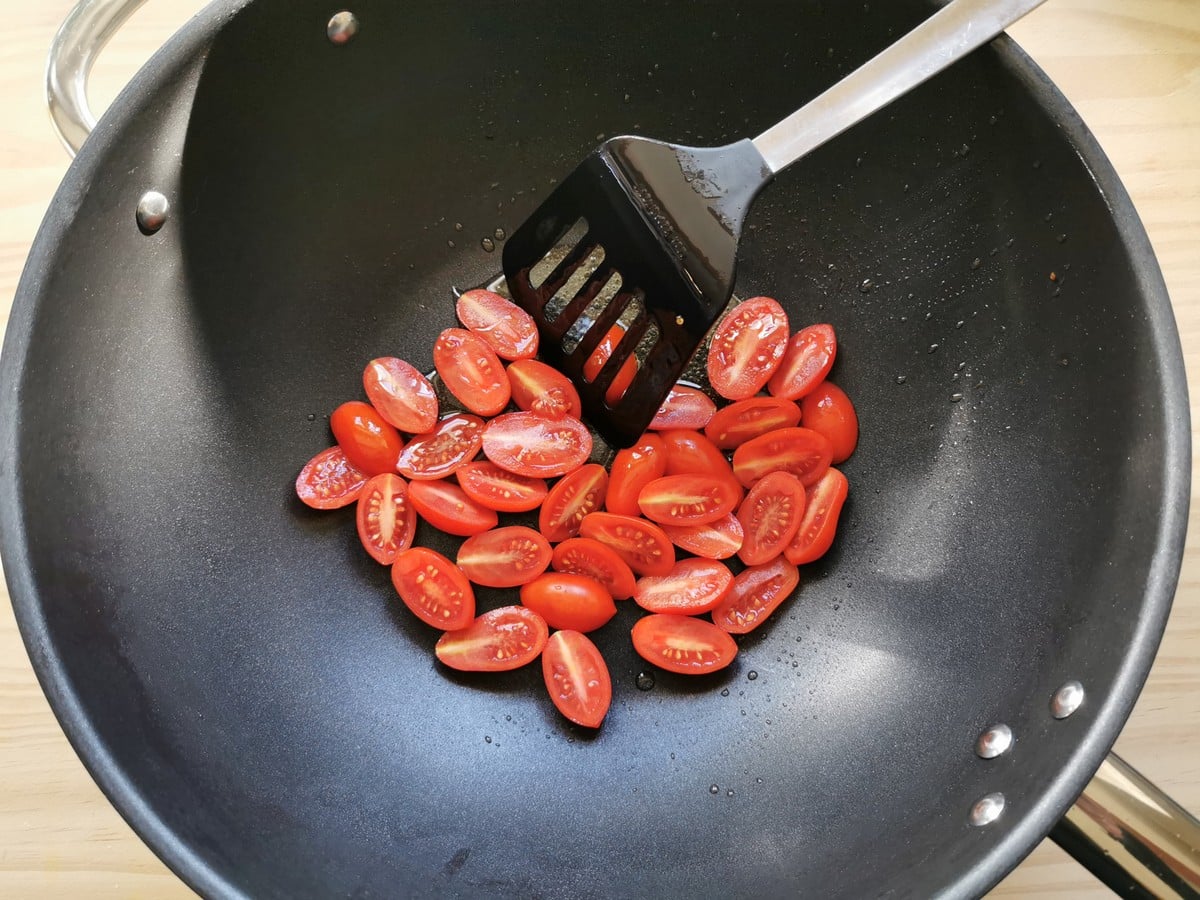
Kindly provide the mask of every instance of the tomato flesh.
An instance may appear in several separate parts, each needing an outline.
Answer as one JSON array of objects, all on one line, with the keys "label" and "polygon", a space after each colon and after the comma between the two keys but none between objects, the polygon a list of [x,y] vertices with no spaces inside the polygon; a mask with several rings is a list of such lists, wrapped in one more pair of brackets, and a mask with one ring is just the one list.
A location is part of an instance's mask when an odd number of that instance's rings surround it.
[{"label": "tomato flesh", "polygon": [[727,566],[720,562],[696,558],[679,561],[666,576],[646,576],[637,581],[633,599],[641,607],[653,613],[669,613],[683,615],[697,615],[710,611],[722,601],[732,586],[734,578]]},{"label": "tomato flesh", "polygon": [[[627,331],[621,324],[614,324],[597,345],[582,367],[583,377],[589,382],[594,381]],[[614,406],[624,395],[637,374],[638,366],[635,356],[630,354],[622,364],[610,384],[605,394],[605,402],[610,406]]]},{"label": "tomato flesh", "polygon": [[372,558],[384,565],[391,565],[399,553],[411,547],[416,527],[416,512],[408,498],[407,487],[403,479],[393,473],[383,473],[367,482],[359,496],[356,514],[356,528],[362,544]]},{"label": "tomato flesh", "polygon": [[614,514],[635,516],[640,513],[638,498],[642,489],[651,482],[665,474],[666,464],[665,447],[659,435],[645,434],[634,446],[618,451],[612,463],[605,503],[606,510]]},{"label": "tomato flesh", "polygon": [[370,477],[395,470],[396,461],[404,446],[399,433],[369,404],[359,401],[351,401],[341,405],[331,415],[330,426],[337,441],[351,463]]},{"label": "tomato flesh", "polygon": [[558,418],[568,415],[578,419],[582,417],[582,407],[578,392],[567,377],[553,368],[537,360],[519,360],[508,365],[507,374],[510,382],[512,401],[521,410],[537,413],[550,418]]},{"label": "tomato flesh", "polygon": [[733,469],[740,482],[748,488],[773,471],[784,471],[795,475],[805,487],[812,486],[830,466],[832,451],[828,439],[818,432],[802,427],[775,430],[745,443],[734,452]]},{"label": "tomato flesh", "polygon": [[609,547],[638,575],[664,575],[670,572],[675,563],[674,547],[659,526],[640,518],[600,512],[594,512],[585,517],[581,524],[580,533]]},{"label": "tomato flesh", "polygon": [[465,628],[474,619],[475,600],[472,588],[466,577],[444,556],[428,548],[416,547],[401,552],[397,557],[391,572],[393,584],[405,605],[424,623],[445,630]]},{"label": "tomato flesh", "polygon": [[572,537],[554,547],[551,564],[556,571],[589,577],[604,586],[611,596],[617,600],[627,599],[633,595],[635,588],[635,577],[631,569],[612,549],[592,539]]},{"label": "tomato flesh", "polygon": [[700,390],[689,386],[677,384],[670,392],[648,427],[652,430],[661,430],[682,428],[693,429],[704,429],[716,412],[716,406],[706,393]]},{"label": "tomato flesh", "polygon": [[505,470],[528,477],[557,477],[577,469],[586,461],[592,450],[592,438],[586,427],[577,419],[569,416],[551,419],[533,412],[518,412],[501,415],[491,420],[484,429],[482,444],[483,451],[489,460]]},{"label": "tomato flesh", "polygon": [[536,355],[538,347],[538,331],[533,318],[522,308],[498,294],[484,289],[473,289],[465,292],[457,299],[456,312],[459,319],[471,332],[486,342],[497,355],[506,360],[528,359]]},{"label": "tomato flesh", "polygon": [[436,370],[446,387],[468,410],[481,416],[497,415],[508,405],[510,398],[510,384],[502,364],[493,349],[481,338],[467,330],[450,327],[441,333],[434,345],[433,358]]},{"label": "tomato flesh", "polygon": [[544,480],[515,475],[485,460],[468,463],[456,470],[455,475],[460,486],[468,496],[478,504],[500,512],[525,512],[539,507],[547,496],[548,490]]},{"label": "tomato flesh", "polygon": [[678,526],[664,525],[663,530],[674,545],[697,556],[717,560],[731,558],[740,550],[744,540],[744,534],[741,523],[732,513],[720,519],[704,525]]},{"label": "tomato flesh", "polygon": [[753,397],[730,404],[717,411],[704,430],[706,435],[717,448],[724,450],[734,450],[743,443],[768,432],[781,428],[796,426],[802,420],[801,409],[795,402],[765,397]]},{"label": "tomato flesh", "polygon": [[420,517],[434,527],[449,534],[461,536],[475,535],[496,527],[498,520],[496,512],[473,501],[458,485],[444,481],[414,481],[408,485],[409,500]]},{"label": "tomato flesh", "polygon": [[521,601],[524,606],[538,613],[551,628],[574,630],[587,633],[603,626],[616,614],[616,607],[612,597],[600,583],[588,577],[568,573],[550,572],[522,586],[520,591]]},{"label": "tomato flesh", "polygon": [[632,630],[632,638],[635,650],[645,660],[661,668],[681,674],[705,674],[723,669],[731,663],[737,654],[737,645],[727,633],[709,622],[693,617],[674,614],[651,614],[637,621]]},{"label": "tomato flesh", "polygon": [[745,569],[735,578],[732,588],[723,601],[712,612],[712,619],[716,626],[729,633],[738,634],[749,633],[761,625],[793,592],[799,584],[799,574],[797,568],[784,557],[778,557],[770,562]]},{"label": "tomato flesh", "polygon": [[831,467],[814,486],[808,489],[806,510],[794,539],[785,550],[785,556],[792,563],[798,565],[812,562],[823,556],[830,548],[836,533],[839,516],[848,494],[848,482],[842,472]]},{"label": "tomato flesh", "polygon": [[830,442],[833,465],[843,463],[855,450],[859,434],[858,418],[850,398],[836,385],[828,381],[824,381],[804,397],[801,404],[805,426],[824,435]]},{"label": "tomato flesh", "polygon": [[741,492],[734,480],[702,475],[670,475],[650,482],[639,494],[639,507],[645,517],[660,524],[695,525],[705,524],[724,517],[736,508]]},{"label": "tomato flesh", "polygon": [[475,458],[481,446],[484,425],[480,418],[467,414],[451,414],[441,420],[431,432],[415,437],[401,452],[395,462],[395,469],[410,480],[435,480],[443,478]]},{"label": "tomato flesh", "polygon": [[560,630],[551,635],[542,654],[543,677],[551,700],[562,715],[574,723],[591,728],[599,728],[611,704],[612,686],[609,671],[597,647],[583,634],[574,630]]},{"label": "tomato flesh", "polygon": [[509,526],[490,530],[470,537],[461,545],[457,557],[457,565],[473,584],[497,588],[515,587],[528,583],[542,574],[550,563],[552,551],[548,542],[536,530],[523,526]]},{"label": "tomato flesh", "polygon": [[340,446],[335,446],[322,451],[311,459],[302,469],[295,482],[296,493],[302,502],[315,509],[332,509],[346,506],[356,501],[368,479],[367,475],[352,464]]},{"label": "tomato flesh", "polygon": [[535,611],[522,606],[505,606],[485,612],[464,627],[456,630],[448,630],[438,641],[435,647],[436,657],[448,667],[463,671],[509,671],[533,662],[545,648],[549,635],[547,624]]},{"label": "tomato flesh", "polygon": [[754,297],[744,301],[727,313],[718,324],[711,341],[707,359],[707,371],[710,383],[716,392],[729,400],[740,400],[753,396],[768,382],[783,358],[788,339],[788,321],[786,313],[774,299],[767,297]]},{"label": "tomato flesh", "polygon": [[369,362],[363,373],[364,389],[372,405],[385,420],[400,431],[415,434],[428,432],[436,426],[438,415],[438,401],[432,386],[422,373],[406,361],[392,357],[382,357]]},{"label": "tomato flesh", "polygon": [[714,476],[736,482],[732,468],[722,452],[703,433],[692,430],[674,429],[660,433],[666,456],[665,475],[693,474]]},{"label": "tomato flesh", "polygon": [[800,400],[818,386],[827,376],[836,357],[837,343],[834,329],[829,324],[816,324],[798,331],[788,343],[783,359],[768,385],[769,393],[783,399]]},{"label": "tomato flesh", "polygon": [[743,527],[744,540],[738,556],[748,566],[759,565],[779,556],[793,539],[800,525],[805,507],[805,489],[796,477],[787,472],[777,471],[767,475],[755,483],[738,509],[737,516]]},{"label": "tomato flesh", "polygon": [[539,512],[539,529],[546,539],[556,543],[576,536],[585,517],[600,509],[607,488],[608,476],[603,466],[588,463],[560,480],[550,491]]}]

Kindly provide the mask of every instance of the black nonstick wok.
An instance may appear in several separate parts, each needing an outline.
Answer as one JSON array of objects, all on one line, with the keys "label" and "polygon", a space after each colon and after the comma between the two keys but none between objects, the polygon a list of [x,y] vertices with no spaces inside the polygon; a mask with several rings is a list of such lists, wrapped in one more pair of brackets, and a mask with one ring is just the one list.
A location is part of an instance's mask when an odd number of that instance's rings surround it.
[{"label": "black nonstick wok", "polygon": [[[744,239],[737,293],[777,296],[795,322],[831,321],[841,341],[834,377],[856,400],[863,428],[839,541],[767,627],[744,639],[733,668],[698,680],[653,671],[653,689],[628,640],[632,605],[596,636],[615,678],[614,710],[597,734],[567,725],[548,703],[537,667],[488,678],[451,673],[432,658],[435,637],[398,604],[387,573],[358,549],[350,512],[315,514],[291,490],[299,465],[331,442],[325,415],[360,390],[362,364],[376,355],[399,355],[428,370],[434,336],[453,321],[452,292],[496,277],[496,244],[602,136],[632,131],[689,143],[720,143],[776,120],[929,15],[919,0],[855,4],[355,2],[358,31],[326,33],[333,7],[310,0],[225,0],[205,10],[144,68],[83,147],[43,224],[16,299],[0,362],[0,524],[5,571],[29,652],[64,728],[99,783],[142,836],[191,885],[208,896],[819,897],[976,896],[1000,879],[1059,821],[1101,763],[1131,708],[1162,633],[1180,565],[1189,485],[1189,422],[1179,341],[1159,271],[1125,191],[1083,124],[1026,56],[1003,38],[801,162],[760,197]],[[450,540],[422,530],[417,540],[452,552]],[[508,600],[484,590],[483,607]]]}]

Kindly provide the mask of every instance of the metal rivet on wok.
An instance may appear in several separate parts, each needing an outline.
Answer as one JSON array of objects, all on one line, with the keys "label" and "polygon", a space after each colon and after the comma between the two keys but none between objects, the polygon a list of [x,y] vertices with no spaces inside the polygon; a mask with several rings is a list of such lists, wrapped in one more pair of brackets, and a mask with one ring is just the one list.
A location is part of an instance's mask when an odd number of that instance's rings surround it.
[{"label": "metal rivet on wok", "polygon": [[327,34],[330,41],[336,45],[343,45],[350,41],[357,33],[359,26],[359,22],[356,16],[348,11],[341,11],[332,16],[327,25]]},{"label": "metal rivet on wok", "polygon": [[1005,724],[1001,723],[989,727],[979,735],[976,744],[975,752],[981,759],[994,759],[1008,752],[1013,742],[1013,733],[1010,727]]},{"label": "metal rivet on wok", "polygon": [[1079,681],[1072,680],[1061,686],[1055,693],[1051,699],[1050,708],[1052,715],[1057,719],[1063,719],[1069,717],[1082,705],[1085,695],[1084,688]]},{"label": "metal rivet on wok", "polygon": [[1002,793],[996,792],[984,796],[972,806],[969,817],[970,824],[977,827],[989,825],[1000,817],[1005,807],[1005,798]]},{"label": "metal rivet on wok", "polygon": [[167,198],[161,193],[157,191],[148,191],[139,200],[136,210],[136,218],[138,226],[144,234],[151,235],[160,230],[166,222],[170,211],[170,204]]}]

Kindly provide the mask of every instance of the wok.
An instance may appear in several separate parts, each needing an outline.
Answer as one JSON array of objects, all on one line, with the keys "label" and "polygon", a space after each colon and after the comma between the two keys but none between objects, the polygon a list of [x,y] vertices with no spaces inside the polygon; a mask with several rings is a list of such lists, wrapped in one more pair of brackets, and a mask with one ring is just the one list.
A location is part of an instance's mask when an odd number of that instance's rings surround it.
[{"label": "wok", "polygon": [[[857,401],[863,429],[840,541],[768,627],[744,640],[734,668],[696,681],[657,672],[652,691],[634,686],[645,667],[628,646],[629,607],[598,638],[616,680],[614,714],[594,736],[557,719],[532,669],[484,679],[440,671],[430,653],[435,637],[398,609],[385,571],[361,555],[347,515],[310,513],[290,491],[298,465],[330,442],[324,414],[353,394],[365,359],[393,353],[428,369],[433,337],[452,320],[451,290],[491,280],[499,265],[479,239],[517,224],[601,134],[629,132],[714,143],[772,122],[929,14],[917,0],[849,8],[805,2],[756,14],[724,4],[605,4],[601,20],[565,3],[356,2],[359,30],[343,45],[328,40],[329,6],[309,0],[240,0],[210,5],[144,68],[83,147],[42,226],[18,293],[0,361],[0,547],[23,636],[64,729],[103,788],[148,843],[194,888],[211,896],[963,896],[983,893],[1056,824],[1103,761],[1142,684],[1164,625],[1180,564],[1189,476],[1189,423],[1178,337],[1152,252],[1119,181],[1078,117],[1013,43],[1002,39],[803,161],[759,199],[740,261],[739,292],[777,295],[795,321],[831,320],[842,342],[836,378]],[[1016,740],[987,760],[978,739],[1004,724]],[[1163,866],[1156,875],[1186,896],[1186,878]],[[159,222],[149,198],[152,189],[171,202]],[[1061,840],[1077,843],[1087,829],[1063,825]],[[449,541],[424,531],[418,539],[446,551]]]}]

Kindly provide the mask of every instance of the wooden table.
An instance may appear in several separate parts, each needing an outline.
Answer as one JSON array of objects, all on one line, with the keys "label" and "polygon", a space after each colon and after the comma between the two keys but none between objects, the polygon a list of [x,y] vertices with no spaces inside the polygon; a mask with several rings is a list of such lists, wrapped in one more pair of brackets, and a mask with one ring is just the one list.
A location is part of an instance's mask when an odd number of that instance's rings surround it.
[{"label": "wooden table", "polygon": [[[1011,31],[1063,90],[1095,132],[1124,181],[1144,221],[1166,277],[1181,330],[1193,399],[1200,396],[1200,3],[1195,0],[1051,0]],[[169,898],[194,896],[137,838],[96,787],[68,745],[37,684],[4,593],[0,601],[0,896],[16,898]],[[43,57],[56,27],[71,5],[70,0],[0,0],[6,36],[0,58],[0,323],[4,323],[31,240],[68,161],[51,130],[42,100]],[[1119,752],[1193,811],[1200,811],[1200,542],[1194,528],[1189,535],[1181,582],[1168,630],[1146,688],[1117,746]],[[107,103],[142,62],[202,4],[202,0],[151,0],[120,34],[98,64],[92,94],[98,108]],[[1094,898],[1107,896],[1104,888],[1048,841],[995,890],[994,897]],[[1200,478],[1194,471],[1193,516]]]}]

